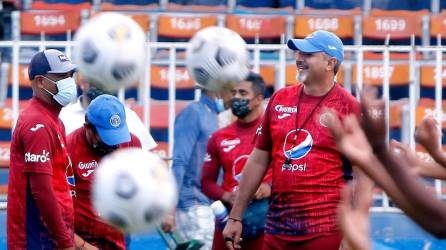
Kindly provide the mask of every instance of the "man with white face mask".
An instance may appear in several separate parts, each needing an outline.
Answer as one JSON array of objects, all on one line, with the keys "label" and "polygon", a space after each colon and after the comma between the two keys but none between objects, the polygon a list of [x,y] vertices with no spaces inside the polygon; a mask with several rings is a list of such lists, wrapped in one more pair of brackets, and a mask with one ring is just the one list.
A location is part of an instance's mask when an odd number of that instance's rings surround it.
[{"label": "man with white face mask", "polygon": [[76,195],[74,187],[75,183],[71,161],[66,148],[66,141],[64,127],[58,116],[62,107],[76,100],[76,84],[72,77],[76,69],[67,56],[58,50],[50,49],[39,52],[33,56],[29,65],[29,78],[32,82],[33,96],[29,104],[19,116],[11,142],[11,164],[9,173],[7,219],[7,239],[8,249],[71,249],[82,246],[86,249],[93,249],[90,245],[74,235],[74,216],[72,196]]}]

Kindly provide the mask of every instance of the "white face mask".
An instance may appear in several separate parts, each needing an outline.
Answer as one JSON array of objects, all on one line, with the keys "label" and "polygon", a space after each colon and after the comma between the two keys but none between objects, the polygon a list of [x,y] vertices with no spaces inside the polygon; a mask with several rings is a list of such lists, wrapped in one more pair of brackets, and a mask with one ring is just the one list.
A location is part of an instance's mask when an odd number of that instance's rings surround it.
[{"label": "white face mask", "polygon": [[51,93],[51,92],[44,88],[44,90],[48,92],[60,105],[64,107],[71,103],[73,103],[76,101],[77,93],[77,88],[76,83],[73,77],[69,77],[58,81],[54,81],[45,77],[44,78],[56,84],[58,91],[56,94]]}]

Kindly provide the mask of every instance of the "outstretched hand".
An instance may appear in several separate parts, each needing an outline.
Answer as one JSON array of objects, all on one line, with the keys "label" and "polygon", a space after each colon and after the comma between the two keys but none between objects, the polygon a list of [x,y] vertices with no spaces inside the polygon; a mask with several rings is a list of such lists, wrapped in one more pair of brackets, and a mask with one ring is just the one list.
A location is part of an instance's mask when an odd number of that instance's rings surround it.
[{"label": "outstretched hand", "polygon": [[328,128],[333,136],[337,145],[338,150],[350,160],[354,165],[358,165],[360,167],[365,166],[368,160],[373,154],[372,149],[363,130],[361,128],[357,119],[353,114],[345,116],[343,121],[341,122],[337,116],[332,110],[328,109],[327,111],[330,115],[327,116],[327,122]]},{"label": "outstretched hand", "polygon": [[437,122],[431,117],[428,117],[421,121],[421,122],[418,126],[415,132],[415,138],[416,142],[422,145],[430,154],[434,154],[439,152],[440,151],[441,151],[440,143],[441,131],[439,127]]},{"label": "outstretched hand", "polygon": [[384,116],[385,112],[384,107],[385,105],[384,100],[377,98],[377,89],[369,87],[365,87],[361,94],[361,110],[363,115],[361,123],[364,131],[373,149],[384,148],[386,147],[386,129]]}]

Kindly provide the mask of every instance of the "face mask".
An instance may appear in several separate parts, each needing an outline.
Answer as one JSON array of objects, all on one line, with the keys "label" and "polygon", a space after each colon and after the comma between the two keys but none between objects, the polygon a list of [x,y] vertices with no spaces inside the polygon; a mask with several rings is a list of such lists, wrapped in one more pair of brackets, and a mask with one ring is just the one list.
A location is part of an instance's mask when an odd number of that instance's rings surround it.
[{"label": "face mask", "polygon": [[219,98],[215,99],[216,108],[218,113],[220,113],[224,111],[225,111],[224,103],[223,99]]},{"label": "face mask", "polygon": [[109,146],[100,142],[97,142],[92,144],[92,148],[95,152],[97,155],[104,156],[118,149],[118,145],[113,146]]},{"label": "face mask", "polygon": [[236,116],[241,119],[245,118],[251,111],[251,110],[249,107],[249,99],[235,98],[235,97],[231,99],[231,107],[232,113]]},{"label": "face mask", "polygon": [[104,94],[108,94],[108,93],[100,89],[98,89],[94,87],[90,87],[87,92],[87,95],[90,101],[94,100],[97,97]]},{"label": "face mask", "polygon": [[51,95],[52,95],[54,100],[64,107],[71,103],[73,103],[76,101],[77,93],[77,87],[74,78],[70,77],[57,81],[56,82],[52,80],[45,77],[48,80],[56,84],[58,91],[56,94],[51,93],[51,92],[46,89],[43,89],[47,92]]}]

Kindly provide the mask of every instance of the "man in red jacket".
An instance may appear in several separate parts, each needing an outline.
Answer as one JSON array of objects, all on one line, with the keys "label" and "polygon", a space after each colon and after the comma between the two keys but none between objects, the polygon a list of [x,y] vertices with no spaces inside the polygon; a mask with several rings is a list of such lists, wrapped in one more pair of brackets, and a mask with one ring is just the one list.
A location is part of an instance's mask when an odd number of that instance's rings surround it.
[{"label": "man in red jacket", "polygon": [[[221,129],[213,133],[208,142],[207,151],[207,156],[203,167],[202,186],[203,192],[210,198],[214,200],[221,200],[228,207],[232,206],[234,201],[243,168],[249,155],[254,147],[255,133],[260,123],[263,112],[263,103],[265,88],[265,83],[261,76],[255,73],[250,73],[245,81],[236,86],[232,91],[231,108],[233,114],[237,117],[236,121]],[[243,245],[244,249],[261,249],[263,238],[263,231],[253,236],[244,239]],[[266,176],[256,193],[253,199],[260,200],[269,197],[270,193],[270,176]],[[226,249],[224,240],[222,236],[222,229],[217,226],[214,234],[213,249]],[[224,174],[223,184],[221,186],[217,184],[217,178],[221,168],[223,168]]]},{"label": "man in red jacket", "polygon": [[91,203],[91,188],[93,181],[94,173],[100,161],[103,157],[119,148],[136,147],[141,148],[141,144],[138,138],[134,135],[130,133],[127,126],[124,106],[115,96],[105,94],[99,96],[93,100],[87,108],[84,126],[77,129],[67,136],[67,147],[72,160],[76,182],[77,195],[74,200],[75,216],[75,233],[100,249],[125,249],[125,241],[123,232],[103,222],[98,216]]}]

